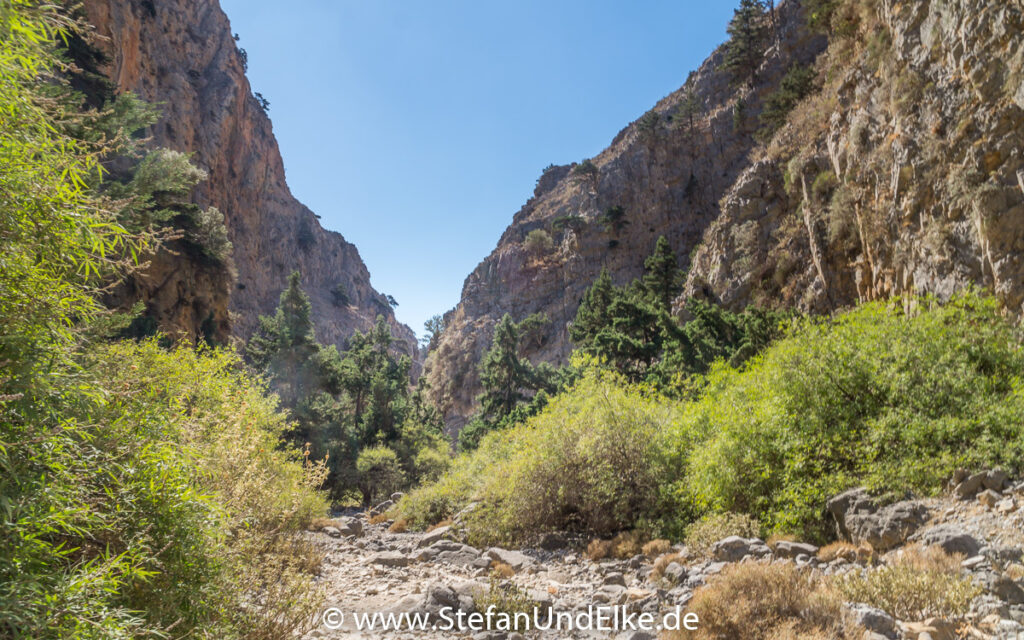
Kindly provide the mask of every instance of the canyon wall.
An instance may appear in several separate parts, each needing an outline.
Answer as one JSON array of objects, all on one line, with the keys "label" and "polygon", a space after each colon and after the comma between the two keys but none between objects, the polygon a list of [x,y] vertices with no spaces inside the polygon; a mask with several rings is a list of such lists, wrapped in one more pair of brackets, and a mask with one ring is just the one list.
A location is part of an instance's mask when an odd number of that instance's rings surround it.
[{"label": "canyon wall", "polygon": [[194,200],[202,206],[215,206],[224,214],[238,275],[229,292],[211,293],[208,278],[199,277],[185,259],[160,255],[144,278],[140,291],[166,330],[195,334],[197,316],[211,312],[217,324],[244,340],[256,329],[258,316],[273,312],[291,271],[299,270],[312,303],[317,336],[321,342],[339,344],[355,330],[366,330],[382,314],[408,353],[416,355],[415,336],[409,328],[397,322],[385,298],[371,287],[368,271],[357,250],[338,233],[321,228],[316,215],[294,198],[286,182],[283,164],[270,121],[253,94],[227,18],[216,0],[85,0],[83,9],[97,36],[93,44],[106,54],[100,66],[119,92],[130,91],[162,107],[163,113],[158,123],[147,131],[154,145],[195,154],[192,160],[210,176],[195,189]]}]

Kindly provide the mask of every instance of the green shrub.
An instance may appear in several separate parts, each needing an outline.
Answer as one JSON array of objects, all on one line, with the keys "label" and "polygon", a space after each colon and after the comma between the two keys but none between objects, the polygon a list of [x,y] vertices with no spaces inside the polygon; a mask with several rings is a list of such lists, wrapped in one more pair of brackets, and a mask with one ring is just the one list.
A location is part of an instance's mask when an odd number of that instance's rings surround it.
[{"label": "green shrub", "polygon": [[746,538],[758,536],[760,532],[759,522],[747,515],[727,512],[707,515],[686,527],[685,542],[689,551],[701,557],[710,555],[713,544],[718,541],[730,536],[738,536]]},{"label": "green shrub", "polygon": [[812,67],[794,64],[780,82],[779,87],[765,99],[764,107],[759,117],[761,127],[757,135],[760,140],[767,141],[785,124],[790,113],[800,101],[815,90],[815,72]]},{"label": "green shrub", "polygon": [[523,242],[523,249],[529,254],[534,257],[541,257],[551,252],[554,248],[554,244],[550,234],[545,229],[534,229],[528,233]]},{"label": "green shrub", "polygon": [[722,365],[711,371],[703,398],[687,407],[675,450],[685,461],[675,488],[689,500],[693,511],[734,511],[754,514],[769,531],[795,533],[822,540],[830,534],[822,507],[828,498],[861,482],[878,491],[934,493],[956,468],[1004,468],[1017,473],[1024,462],[1024,391],[1020,377],[1024,364],[1018,331],[1001,317],[995,300],[965,294],[942,306],[930,299],[868,304],[830,320],[804,320],[792,336],[775,344],[740,372]]},{"label": "green shrub", "polygon": [[364,448],[357,457],[356,468],[359,475],[359,485],[364,497],[364,503],[373,504],[387,500],[390,495],[402,488],[405,480],[405,475],[395,451],[383,445]]},{"label": "green shrub", "polygon": [[592,369],[568,391],[556,397],[542,412],[524,424],[485,436],[477,452],[459,457],[452,471],[436,484],[413,492],[402,508],[411,521],[421,525],[446,517],[472,499],[481,503],[465,517],[472,541],[478,544],[519,542],[545,530],[576,529],[604,537],[649,518],[660,503],[659,488],[665,479],[659,461],[659,437],[674,414],[669,405],[612,375]]},{"label": "green shrub", "polygon": [[959,618],[967,614],[972,600],[983,591],[967,576],[961,575],[960,564],[964,556],[948,556],[939,548],[922,549],[909,547],[888,561],[886,565],[853,573],[838,579],[836,585],[846,601],[865,603],[883,610],[900,620],[923,620],[930,617]]}]

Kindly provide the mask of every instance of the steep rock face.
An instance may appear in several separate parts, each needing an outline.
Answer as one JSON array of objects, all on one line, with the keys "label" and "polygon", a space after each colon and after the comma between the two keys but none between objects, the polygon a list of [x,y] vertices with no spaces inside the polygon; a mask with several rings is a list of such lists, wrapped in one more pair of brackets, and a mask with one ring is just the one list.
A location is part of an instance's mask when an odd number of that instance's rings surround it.
[{"label": "steep rock face", "polygon": [[[272,313],[290,272],[297,269],[303,274],[303,285],[311,299],[318,338],[325,343],[341,344],[355,329],[369,329],[378,314],[385,316],[408,353],[415,354],[415,336],[409,328],[397,322],[385,298],[371,287],[368,272],[355,247],[337,233],[322,229],[313,213],[292,196],[286,183],[283,164],[270,122],[252,94],[241,57],[233,39],[229,22],[216,0],[85,0],[84,11],[100,37],[97,44],[108,55],[103,70],[120,91],[131,91],[150,102],[161,103],[163,118],[149,131],[155,145],[194,153],[193,161],[210,175],[196,190],[195,199],[201,206],[215,206],[225,215],[238,276],[230,297],[231,333],[246,339],[256,327],[258,315]],[[189,309],[191,297],[203,294],[204,280],[193,278],[184,262],[166,256],[155,262],[148,279],[162,288],[149,292],[171,324],[185,325],[184,316],[168,309]],[[222,307],[228,296],[209,296],[218,322],[228,322]]]},{"label": "steep rock face", "polygon": [[846,17],[856,36],[835,39],[818,67],[827,80],[821,93],[800,105],[775,140],[763,150],[723,199],[721,217],[707,230],[688,277],[687,289],[677,303],[682,306],[687,295],[705,295],[735,308],[753,303],[780,304],[821,313],[859,302],[912,293],[932,293],[944,299],[969,286],[992,289],[1011,310],[1024,311],[1024,45],[1024,19],[1020,5],[992,0],[940,0],[905,2],[869,0]]},{"label": "steep rock face", "polygon": [[[582,294],[605,267],[617,283],[625,283],[642,273],[644,259],[651,253],[660,234],[667,236],[684,267],[708,225],[719,215],[719,200],[747,164],[754,145],[751,135],[763,100],[794,61],[809,63],[826,47],[825,39],[805,31],[798,3],[788,2],[780,8],[778,39],[768,52],[753,87],[736,87],[730,76],[721,70],[722,51],[715,52],[690,78],[684,87],[660,101],[651,112],[619,133],[608,148],[591,160],[597,171],[590,173],[568,167],[550,167],[540,178],[534,195],[516,215],[492,253],[466,278],[460,303],[445,316],[445,329],[427,361],[427,371],[434,396],[450,428],[459,429],[472,411],[479,390],[477,366],[485,349],[489,347],[494,324],[507,312],[517,321],[534,312],[544,312],[551,322],[525,355],[533,361],[563,363],[571,351],[566,325],[575,316]],[[540,256],[523,245],[527,234],[540,228],[551,234],[556,248]],[[675,116],[691,91],[699,107],[692,120]],[[619,228],[602,220],[603,214],[613,207],[621,207],[625,223]],[[745,106],[739,128],[734,121],[734,106],[740,98]]]}]

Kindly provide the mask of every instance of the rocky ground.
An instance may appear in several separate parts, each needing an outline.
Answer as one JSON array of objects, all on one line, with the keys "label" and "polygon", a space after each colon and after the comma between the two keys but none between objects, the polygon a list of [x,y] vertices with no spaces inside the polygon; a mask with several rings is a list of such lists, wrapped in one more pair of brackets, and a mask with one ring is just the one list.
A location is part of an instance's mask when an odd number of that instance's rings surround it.
[{"label": "rocky ground", "polygon": [[[699,559],[680,544],[666,552],[680,556],[652,574],[656,560],[641,554],[626,560],[591,561],[579,549],[581,540],[549,535],[535,550],[477,549],[460,542],[458,523],[426,533],[389,532],[389,521],[370,525],[366,514],[339,517],[309,536],[326,552],[321,579],[329,592],[326,607],[337,609],[345,618],[334,617],[305,637],[311,638],[467,638],[496,640],[529,637],[646,639],[657,636],[643,631],[553,632],[456,631],[430,628],[457,615],[483,608],[495,593],[519,593],[538,603],[543,611],[582,613],[591,607],[619,605],[636,616],[645,611],[658,617],[680,606],[683,611],[696,590],[734,562],[791,562],[807,571],[830,575],[879,570],[910,545],[937,547],[962,556],[961,569],[982,591],[973,601],[968,615],[960,619],[897,620],[883,611],[858,603],[846,603],[845,610],[867,639],[954,640],[958,638],[1024,638],[1024,496],[1024,483],[1011,483],[1001,471],[955,476],[945,496],[879,506],[864,490],[852,490],[834,498],[828,505],[840,532],[858,552],[827,554],[813,545],[787,541],[772,542],[731,536],[713,544],[709,557]],[[355,616],[387,612],[431,615],[423,631],[359,631]],[[448,618],[438,617],[446,606]],[[497,567],[503,577],[492,578]]]}]

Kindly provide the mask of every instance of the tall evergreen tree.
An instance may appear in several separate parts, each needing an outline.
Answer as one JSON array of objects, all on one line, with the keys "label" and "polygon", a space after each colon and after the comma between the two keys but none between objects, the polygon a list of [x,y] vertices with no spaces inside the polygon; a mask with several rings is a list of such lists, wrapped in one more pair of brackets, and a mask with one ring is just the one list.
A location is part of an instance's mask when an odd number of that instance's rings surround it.
[{"label": "tall evergreen tree", "polygon": [[762,60],[769,36],[769,26],[766,19],[766,9],[763,0],[741,0],[739,8],[734,11],[734,15],[727,28],[730,39],[725,46],[723,68],[732,74],[735,82],[752,84],[756,77],[756,72]]},{"label": "tall evergreen tree", "polygon": [[672,302],[682,290],[682,280],[683,274],[678,265],[678,260],[665,236],[659,236],[654,253],[645,260],[645,272],[642,281],[649,299],[660,309],[670,313]]},{"label": "tall evergreen tree", "polygon": [[491,347],[485,354],[480,366],[480,381],[484,391],[480,397],[482,415],[487,419],[498,420],[508,415],[522,402],[527,399],[526,390],[530,389],[533,378],[532,370],[528,362],[523,362],[519,356],[519,327],[507,312],[496,325]]}]

